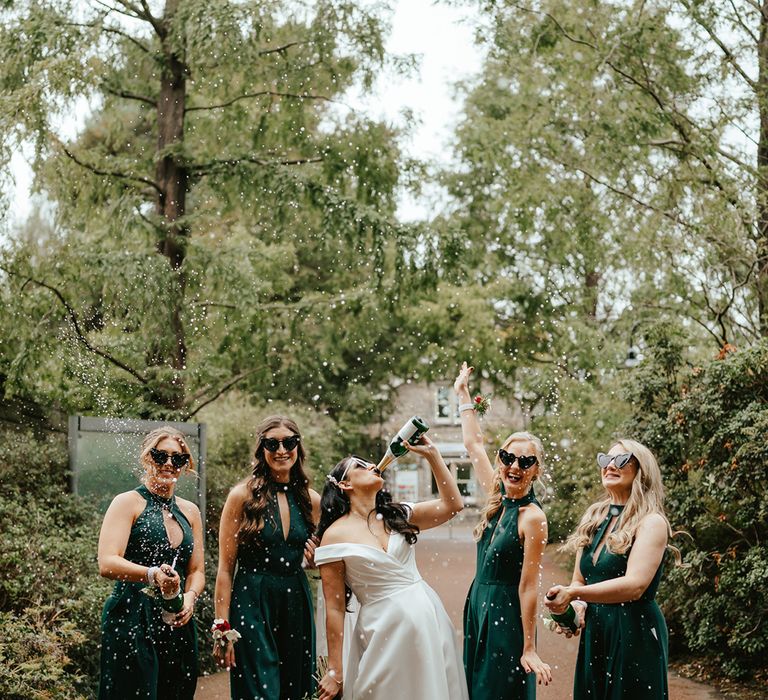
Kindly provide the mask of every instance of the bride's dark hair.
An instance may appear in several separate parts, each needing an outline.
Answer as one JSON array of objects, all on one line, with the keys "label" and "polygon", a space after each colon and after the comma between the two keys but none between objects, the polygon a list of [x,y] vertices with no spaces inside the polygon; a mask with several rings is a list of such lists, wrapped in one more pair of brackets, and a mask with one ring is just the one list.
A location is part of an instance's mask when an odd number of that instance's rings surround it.
[{"label": "bride's dark hair", "polygon": [[[332,523],[350,511],[350,502],[348,497],[336,482],[342,481],[348,468],[352,467],[351,461],[365,461],[353,456],[345,458],[335,465],[331,471],[323,489],[321,500],[321,513],[317,533],[318,538],[322,539],[324,533]],[[381,514],[387,532],[396,532],[401,533],[409,544],[416,544],[419,527],[408,522],[408,510],[406,506],[400,503],[394,503],[389,492],[382,488],[376,495],[375,508],[369,516],[373,513]]]}]

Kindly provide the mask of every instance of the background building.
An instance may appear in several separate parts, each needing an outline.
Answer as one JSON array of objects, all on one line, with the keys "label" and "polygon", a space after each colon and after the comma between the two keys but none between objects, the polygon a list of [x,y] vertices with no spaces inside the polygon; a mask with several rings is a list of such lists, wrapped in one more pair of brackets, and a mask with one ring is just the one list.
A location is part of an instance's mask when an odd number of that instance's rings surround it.
[{"label": "background building", "polygon": [[[468,507],[477,505],[479,487],[463,444],[457,397],[453,389],[452,382],[414,383],[405,382],[398,387],[395,400],[395,410],[390,416],[371,428],[372,435],[379,437],[386,443],[412,415],[419,415],[430,425],[429,436],[437,446],[458,484]],[[405,455],[396,461],[384,474],[395,501],[422,501],[433,497],[437,492],[437,487],[429,467],[425,460],[411,455]],[[491,410],[481,419],[488,451],[495,449],[498,434],[504,436],[514,431],[522,429],[524,423],[521,409],[516,401],[506,402],[501,397],[493,396]]]}]

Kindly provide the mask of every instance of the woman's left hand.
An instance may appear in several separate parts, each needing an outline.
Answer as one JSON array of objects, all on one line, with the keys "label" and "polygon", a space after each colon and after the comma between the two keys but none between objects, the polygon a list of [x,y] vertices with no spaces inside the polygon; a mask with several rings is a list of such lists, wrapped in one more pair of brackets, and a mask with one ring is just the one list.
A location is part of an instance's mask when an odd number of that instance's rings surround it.
[{"label": "woman's left hand", "polygon": [[331,700],[340,696],[343,691],[343,681],[337,680],[335,671],[329,669],[320,680],[318,686],[319,696],[320,700]]},{"label": "woman's left hand", "polygon": [[553,613],[558,614],[564,613],[573,598],[568,588],[560,585],[552,586],[547,592],[544,603],[547,608]]},{"label": "woman's left hand", "polygon": [[437,449],[434,444],[426,435],[422,435],[419,442],[415,445],[410,444],[408,441],[403,441],[403,445],[408,451],[428,459],[429,457],[434,455],[437,453]]},{"label": "woman's left hand", "polygon": [[538,684],[548,685],[552,678],[551,669],[549,665],[543,662],[535,651],[524,652],[520,660],[522,666],[526,673],[534,673],[536,677]]},{"label": "woman's left hand", "polygon": [[172,624],[173,627],[181,627],[187,624],[191,619],[194,613],[194,609],[196,601],[196,596],[194,592],[190,591],[184,594],[184,604],[182,610],[176,614],[176,618]]},{"label": "woman's left hand", "polygon": [[305,542],[304,553],[304,568],[309,569],[316,569],[317,567],[314,560],[314,554],[319,542],[318,538],[314,535]]}]

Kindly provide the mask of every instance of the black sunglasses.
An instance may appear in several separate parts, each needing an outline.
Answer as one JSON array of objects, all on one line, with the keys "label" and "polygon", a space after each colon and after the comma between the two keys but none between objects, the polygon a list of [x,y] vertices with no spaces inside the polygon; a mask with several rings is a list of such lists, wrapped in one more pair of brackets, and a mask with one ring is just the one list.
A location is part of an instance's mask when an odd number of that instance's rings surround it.
[{"label": "black sunglasses", "polygon": [[190,457],[190,453],[171,453],[155,448],[150,448],[150,457],[157,466],[162,466],[166,464],[169,456],[170,456],[171,464],[175,469],[181,469],[188,464]]},{"label": "black sunglasses", "polygon": [[265,449],[270,452],[276,452],[281,444],[286,451],[291,451],[297,447],[300,441],[300,437],[297,435],[292,435],[288,437],[281,439],[261,437],[261,441]]},{"label": "black sunglasses", "polygon": [[610,455],[603,453],[597,453],[597,462],[599,467],[604,470],[613,462],[614,466],[618,469],[624,468],[634,456],[631,452],[628,453],[623,453],[616,455]]},{"label": "black sunglasses", "polygon": [[513,453],[507,451],[503,449],[499,449],[498,454],[500,461],[506,466],[512,466],[516,460],[517,461],[519,468],[525,471],[537,463],[537,457],[533,455],[524,456],[526,455],[517,456]]}]

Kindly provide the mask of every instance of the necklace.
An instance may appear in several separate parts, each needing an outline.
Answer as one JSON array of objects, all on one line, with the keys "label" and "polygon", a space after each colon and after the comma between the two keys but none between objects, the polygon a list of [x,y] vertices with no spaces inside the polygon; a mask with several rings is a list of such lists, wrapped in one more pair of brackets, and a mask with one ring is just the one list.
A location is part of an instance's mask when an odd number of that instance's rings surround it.
[{"label": "necklace", "polygon": [[172,508],[176,505],[175,495],[167,499],[155,493],[149,489],[147,489],[153,502],[161,509],[165,517],[173,518]]}]

